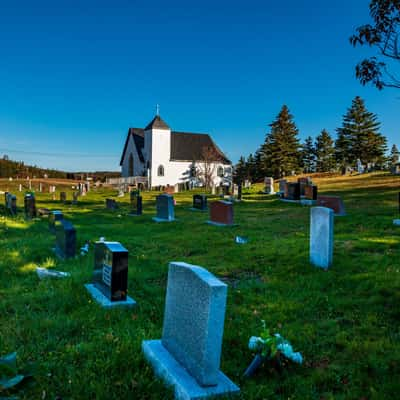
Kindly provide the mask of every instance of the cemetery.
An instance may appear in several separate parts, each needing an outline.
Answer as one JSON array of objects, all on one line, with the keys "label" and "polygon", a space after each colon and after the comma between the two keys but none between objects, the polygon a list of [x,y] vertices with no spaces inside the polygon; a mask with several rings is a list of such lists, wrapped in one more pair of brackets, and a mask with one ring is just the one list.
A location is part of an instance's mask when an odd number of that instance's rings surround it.
[{"label": "cemetery", "polygon": [[[209,398],[217,394],[222,399],[374,399],[398,397],[400,366],[400,345],[398,339],[400,288],[400,228],[392,222],[400,219],[399,176],[378,172],[352,176],[312,177],[312,185],[295,177],[286,177],[286,196],[320,198],[323,202],[306,205],[280,201],[281,186],[279,181],[263,181],[241,189],[241,202],[231,202],[202,189],[164,194],[158,190],[124,193],[118,200],[118,210],[112,212],[104,205],[119,194],[112,188],[91,188],[84,197],[68,185],[58,185],[55,193],[32,187],[32,193],[19,192],[19,181],[0,181],[0,191],[15,195],[16,215],[10,215],[4,202],[0,206],[0,344],[2,354],[18,352],[18,366],[35,365],[33,377],[16,393],[19,399],[170,399]],[[252,374],[245,373],[256,356],[249,343],[263,330],[263,323],[272,335],[280,334],[301,354],[301,359],[278,366],[265,360]],[[179,223],[153,223],[152,218],[169,221],[177,219]],[[0,391],[0,396],[15,398],[15,392]],[[49,215],[39,216],[38,209],[49,209]],[[238,237],[248,238],[243,245],[234,240]],[[77,252],[85,244],[87,253]]]}]

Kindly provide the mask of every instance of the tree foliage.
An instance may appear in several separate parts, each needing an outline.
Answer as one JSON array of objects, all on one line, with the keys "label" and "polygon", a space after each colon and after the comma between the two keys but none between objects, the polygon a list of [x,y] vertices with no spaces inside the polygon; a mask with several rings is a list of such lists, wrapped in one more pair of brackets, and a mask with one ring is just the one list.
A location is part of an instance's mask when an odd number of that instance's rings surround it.
[{"label": "tree foliage", "polygon": [[334,142],[327,130],[323,129],[316,139],[315,147],[316,165],[316,172],[328,172],[334,170],[336,165],[335,154]]},{"label": "tree foliage", "polygon": [[385,87],[389,87],[400,88],[400,77],[393,72],[393,68],[398,68],[400,60],[399,35],[400,33],[400,0],[372,0],[369,7],[371,16],[373,20],[373,24],[366,24],[361,26],[356,29],[356,33],[350,37],[350,41],[353,46],[369,46],[377,49],[379,55],[367,58],[361,61],[356,67],[356,76],[363,85],[371,83],[381,90]]}]

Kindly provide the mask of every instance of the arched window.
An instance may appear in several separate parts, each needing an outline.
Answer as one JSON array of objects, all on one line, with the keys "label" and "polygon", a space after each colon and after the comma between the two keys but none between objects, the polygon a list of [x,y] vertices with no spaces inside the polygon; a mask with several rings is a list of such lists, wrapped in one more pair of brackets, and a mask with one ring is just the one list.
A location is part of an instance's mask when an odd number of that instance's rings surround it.
[{"label": "arched window", "polygon": [[223,177],[224,175],[224,170],[222,166],[219,166],[217,170],[217,174],[219,177]]},{"label": "arched window", "polygon": [[164,176],[164,168],[161,164],[158,168],[158,170],[157,175],[160,176]]},{"label": "arched window", "polygon": [[129,160],[129,177],[134,176],[134,162],[132,153],[130,153]]}]

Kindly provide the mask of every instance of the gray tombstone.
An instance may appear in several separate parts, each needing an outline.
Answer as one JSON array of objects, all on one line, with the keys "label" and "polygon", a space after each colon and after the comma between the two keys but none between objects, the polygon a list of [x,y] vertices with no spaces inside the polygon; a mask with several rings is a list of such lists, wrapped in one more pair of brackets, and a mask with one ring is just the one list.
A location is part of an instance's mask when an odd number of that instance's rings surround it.
[{"label": "gray tombstone", "polygon": [[174,213],[174,201],[173,196],[166,194],[162,194],[158,196],[157,195],[156,200],[157,216],[152,218],[154,221],[159,222],[168,222],[173,221],[175,220]]},{"label": "gray tombstone", "polygon": [[172,262],[169,266],[168,281],[162,339],[145,341],[141,344],[146,358],[152,365],[156,373],[164,379],[169,384],[175,386],[175,398],[180,399],[196,399],[239,392],[239,388],[220,371],[220,363],[227,293],[227,285],[203,268],[181,262]]},{"label": "gray tombstone", "polygon": [[264,180],[265,188],[264,190],[266,194],[275,194],[274,187],[274,179],[271,177],[265,177]]},{"label": "gray tombstone", "polygon": [[330,267],[333,259],[334,217],[334,213],[332,209],[323,207],[311,207],[310,232],[310,262],[314,265],[326,269]]}]

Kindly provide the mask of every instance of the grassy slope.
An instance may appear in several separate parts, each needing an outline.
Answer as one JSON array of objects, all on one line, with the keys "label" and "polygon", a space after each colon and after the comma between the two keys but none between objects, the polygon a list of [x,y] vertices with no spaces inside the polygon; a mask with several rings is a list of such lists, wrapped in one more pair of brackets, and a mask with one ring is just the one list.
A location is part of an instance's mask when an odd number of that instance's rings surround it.
[{"label": "grassy slope", "polygon": [[[38,365],[34,383],[23,385],[18,394],[23,399],[54,399],[57,394],[64,399],[170,399],[172,395],[155,377],[141,356],[141,340],[160,338],[161,334],[168,261],[179,260],[203,266],[227,282],[229,286],[221,369],[242,388],[242,399],[392,399],[398,397],[400,368],[400,269],[399,228],[392,225],[392,219],[396,217],[400,179],[389,175],[374,174],[357,177],[316,180],[322,193],[343,195],[348,216],[335,218],[334,265],[327,273],[312,267],[308,263],[309,208],[279,202],[275,197],[258,195],[255,189],[245,195],[245,201],[235,205],[235,217],[239,227],[219,228],[203,224],[208,215],[189,211],[191,193],[178,194],[176,212],[179,222],[168,224],[153,223],[155,193],[144,195],[144,217],[125,217],[129,199],[124,198],[126,208],[118,212],[104,210],[104,200],[110,193],[93,191],[76,206],[62,206],[63,213],[76,225],[80,245],[87,239],[94,241],[100,236],[121,242],[130,252],[129,287],[131,296],[137,300],[139,306],[133,311],[119,310],[105,311],[92,302],[82,285],[91,280],[93,255],[66,262],[56,261],[50,249],[54,240],[47,228],[47,220],[26,222],[22,219],[0,219],[0,354],[18,350],[20,366],[32,361]],[[282,376],[266,368],[250,381],[242,381],[241,373],[253,357],[247,349],[248,337],[259,334],[261,318],[266,320],[268,326],[284,335],[306,358],[303,366],[291,366]],[[39,281],[34,271],[36,263],[72,272],[72,279],[56,281]],[[55,209],[61,206],[47,194],[38,194],[38,205]],[[246,245],[236,245],[233,240],[236,234],[248,236],[251,241]]]}]

